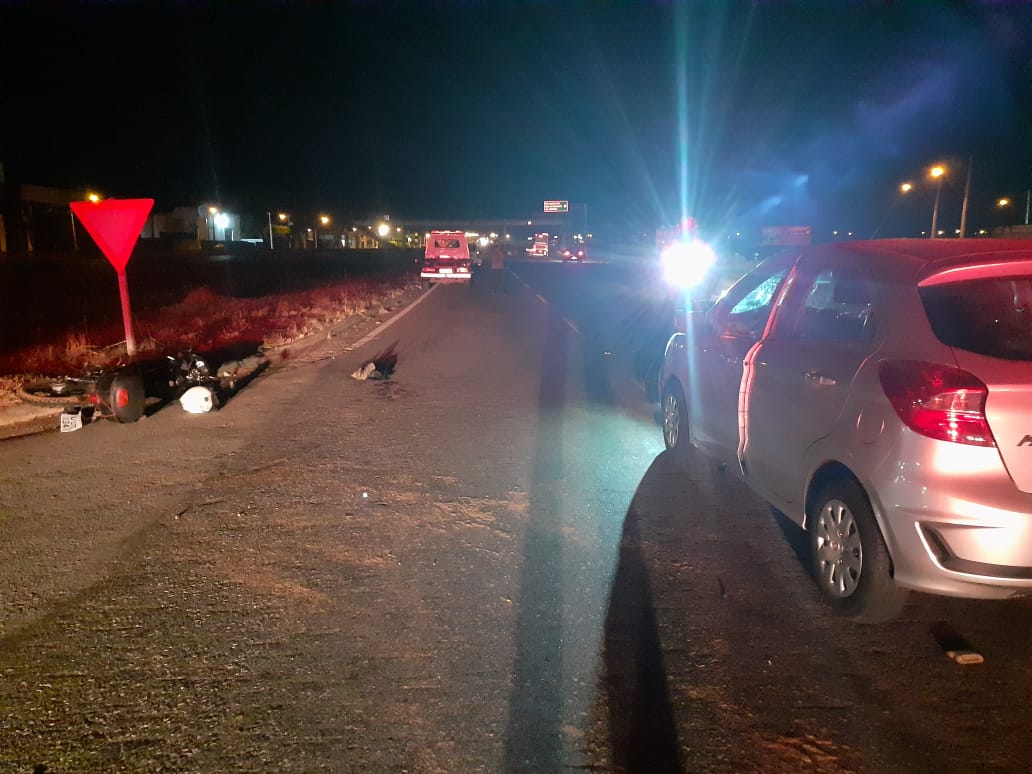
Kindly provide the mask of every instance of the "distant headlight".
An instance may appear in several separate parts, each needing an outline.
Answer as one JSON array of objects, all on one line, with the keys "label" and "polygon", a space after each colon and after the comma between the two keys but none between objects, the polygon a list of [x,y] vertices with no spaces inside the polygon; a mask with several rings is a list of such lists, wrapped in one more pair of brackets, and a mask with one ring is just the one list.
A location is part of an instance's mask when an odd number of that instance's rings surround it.
[{"label": "distant headlight", "polygon": [[702,280],[716,260],[716,255],[708,244],[699,239],[686,242],[679,242],[667,247],[661,254],[661,262],[664,278],[668,284],[681,289],[691,288]]}]

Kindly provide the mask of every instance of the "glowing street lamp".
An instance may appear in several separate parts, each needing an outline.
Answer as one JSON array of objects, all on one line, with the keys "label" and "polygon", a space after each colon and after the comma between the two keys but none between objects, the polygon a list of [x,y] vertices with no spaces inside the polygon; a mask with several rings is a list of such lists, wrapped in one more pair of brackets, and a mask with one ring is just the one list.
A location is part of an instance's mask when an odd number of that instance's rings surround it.
[{"label": "glowing street lamp", "polygon": [[[75,222],[75,215],[71,207],[69,209],[71,225],[71,233],[73,241],[73,249],[79,252],[79,248],[77,236],[77,230]],[[94,204],[100,202],[102,197],[98,194],[94,192],[87,192],[86,196],[86,200]]]},{"label": "glowing street lamp", "polygon": [[929,170],[929,175],[937,180],[936,193],[934,202],[931,226],[930,236],[931,240],[937,237],[937,227],[938,213],[942,183],[943,176],[945,175],[945,167],[936,165]]},{"label": "glowing street lamp", "polygon": [[905,194],[910,192],[913,188],[913,185],[909,182],[905,182],[900,185],[901,192]]},{"label": "glowing street lamp", "polygon": [[385,223],[380,223],[377,229],[377,234],[382,238],[386,238],[390,233],[390,227]]},{"label": "glowing street lamp", "polygon": [[1011,200],[1007,198],[1000,198],[997,202],[997,206],[1002,208],[1011,205]]},{"label": "glowing street lamp", "polygon": [[[326,215],[319,215],[318,222],[324,226],[328,225],[330,222],[330,217]],[[318,250],[318,227],[313,228],[314,249]]]}]

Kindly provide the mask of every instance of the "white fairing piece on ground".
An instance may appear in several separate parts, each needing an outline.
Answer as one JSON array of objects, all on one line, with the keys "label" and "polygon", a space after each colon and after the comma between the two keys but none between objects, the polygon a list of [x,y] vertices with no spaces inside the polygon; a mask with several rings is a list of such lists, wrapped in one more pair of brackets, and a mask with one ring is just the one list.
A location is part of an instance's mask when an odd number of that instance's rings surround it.
[{"label": "white fairing piece on ground", "polygon": [[214,401],[212,392],[208,387],[200,386],[195,386],[188,389],[179,399],[182,406],[185,411],[196,414],[210,412],[214,406]]}]

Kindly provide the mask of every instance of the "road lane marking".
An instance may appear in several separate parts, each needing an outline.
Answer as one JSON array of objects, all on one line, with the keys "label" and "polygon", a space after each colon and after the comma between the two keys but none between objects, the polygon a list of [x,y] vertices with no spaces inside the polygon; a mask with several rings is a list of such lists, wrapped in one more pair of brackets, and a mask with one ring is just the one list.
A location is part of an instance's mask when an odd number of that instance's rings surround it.
[{"label": "road lane marking", "polygon": [[408,314],[410,312],[435,290],[438,286],[434,285],[396,315],[391,317],[358,341],[350,346],[345,348],[345,351],[353,351],[360,348],[370,341],[377,337],[385,330]]}]

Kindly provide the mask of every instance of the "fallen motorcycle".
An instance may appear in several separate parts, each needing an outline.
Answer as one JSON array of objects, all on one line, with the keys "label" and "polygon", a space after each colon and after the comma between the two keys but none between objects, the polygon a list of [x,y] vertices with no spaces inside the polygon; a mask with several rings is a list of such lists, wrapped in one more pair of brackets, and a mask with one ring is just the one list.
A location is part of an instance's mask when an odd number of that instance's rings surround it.
[{"label": "fallen motorcycle", "polygon": [[201,387],[210,391],[212,398],[217,394],[216,390],[227,387],[220,378],[212,373],[206,361],[192,350],[188,349],[161,359],[136,362],[110,368],[90,369],[79,375],[39,379],[26,382],[19,388],[18,396],[24,401],[40,405],[75,407],[91,407],[102,416],[123,423],[135,422],[143,416],[148,398],[164,404],[176,399],[193,387]]}]

